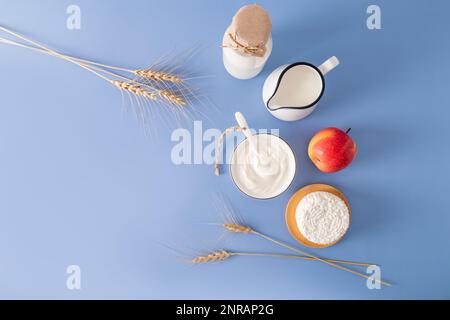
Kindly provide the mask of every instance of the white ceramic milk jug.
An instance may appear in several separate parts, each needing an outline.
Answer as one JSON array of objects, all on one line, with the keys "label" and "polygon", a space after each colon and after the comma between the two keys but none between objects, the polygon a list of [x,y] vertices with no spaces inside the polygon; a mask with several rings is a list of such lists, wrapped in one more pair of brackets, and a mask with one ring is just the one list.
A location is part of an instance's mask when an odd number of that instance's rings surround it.
[{"label": "white ceramic milk jug", "polygon": [[293,121],[302,119],[309,115],[316,107],[323,94],[325,86],[324,75],[339,65],[339,61],[334,55],[318,67],[306,62],[298,62],[288,65],[280,66],[271,73],[266,80],[263,87],[263,100],[267,109],[272,115],[281,120],[288,121]]}]

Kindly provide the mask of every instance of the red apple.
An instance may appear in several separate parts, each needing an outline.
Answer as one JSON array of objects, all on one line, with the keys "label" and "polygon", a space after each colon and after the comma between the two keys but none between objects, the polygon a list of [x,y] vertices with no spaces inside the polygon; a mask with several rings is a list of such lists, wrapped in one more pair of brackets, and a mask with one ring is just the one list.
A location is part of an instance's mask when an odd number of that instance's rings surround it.
[{"label": "red apple", "polygon": [[308,154],[311,160],[320,171],[328,173],[340,171],[349,165],[355,158],[357,151],[356,145],[352,138],[348,134],[350,129],[346,132],[343,131],[337,128],[325,128],[316,133],[310,141],[308,149]]}]

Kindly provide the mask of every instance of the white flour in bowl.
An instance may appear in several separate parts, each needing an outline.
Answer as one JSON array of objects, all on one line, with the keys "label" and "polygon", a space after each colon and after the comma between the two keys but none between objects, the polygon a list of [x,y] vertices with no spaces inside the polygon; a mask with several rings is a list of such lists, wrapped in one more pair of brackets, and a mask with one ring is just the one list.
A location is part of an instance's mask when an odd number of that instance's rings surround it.
[{"label": "white flour in bowl", "polygon": [[335,195],[328,192],[318,191],[307,194],[299,203],[296,210],[296,217],[297,225],[302,235],[308,240],[317,244],[331,244],[341,239],[348,229],[350,220],[348,207],[342,199]]}]

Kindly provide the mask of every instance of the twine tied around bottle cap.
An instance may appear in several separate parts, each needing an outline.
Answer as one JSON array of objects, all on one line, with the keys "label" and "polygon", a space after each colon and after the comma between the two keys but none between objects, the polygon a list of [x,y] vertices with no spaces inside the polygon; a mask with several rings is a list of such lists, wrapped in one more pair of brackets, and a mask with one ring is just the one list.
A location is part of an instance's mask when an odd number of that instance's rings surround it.
[{"label": "twine tied around bottle cap", "polygon": [[230,127],[224,130],[221,134],[215,148],[215,154],[216,158],[215,165],[215,175],[218,176],[220,175],[220,155],[221,147],[223,144],[224,139],[226,135],[231,134],[235,132],[240,132],[246,129],[247,128],[243,128],[238,125],[235,126],[231,127]]},{"label": "twine tied around bottle cap", "polygon": [[237,36],[230,33],[227,34],[234,45],[223,45],[220,47],[225,48],[231,48],[237,50],[241,50],[245,53],[251,55],[260,57],[264,56],[265,52],[265,48],[257,47],[247,46],[241,43],[237,40]]}]

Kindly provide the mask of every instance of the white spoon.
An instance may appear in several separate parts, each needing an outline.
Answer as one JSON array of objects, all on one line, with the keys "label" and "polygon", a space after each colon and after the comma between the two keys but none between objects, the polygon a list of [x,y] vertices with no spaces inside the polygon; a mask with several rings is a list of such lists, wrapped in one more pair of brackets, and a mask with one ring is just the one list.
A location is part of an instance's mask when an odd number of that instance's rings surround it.
[{"label": "white spoon", "polygon": [[236,112],[235,115],[236,120],[239,126],[241,127],[244,134],[248,140],[249,141],[250,151],[256,155],[258,163],[259,164],[264,165],[262,166],[268,165],[269,161],[266,156],[264,156],[258,153],[258,151],[257,146],[254,139],[254,136],[249,128],[249,126],[245,118],[241,112]]},{"label": "white spoon", "polygon": [[253,135],[251,131],[245,118],[241,112],[236,112],[235,115],[236,120],[238,124],[241,128],[244,134],[249,141],[249,143],[252,149],[256,151],[256,146],[253,140]]}]

